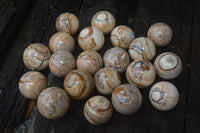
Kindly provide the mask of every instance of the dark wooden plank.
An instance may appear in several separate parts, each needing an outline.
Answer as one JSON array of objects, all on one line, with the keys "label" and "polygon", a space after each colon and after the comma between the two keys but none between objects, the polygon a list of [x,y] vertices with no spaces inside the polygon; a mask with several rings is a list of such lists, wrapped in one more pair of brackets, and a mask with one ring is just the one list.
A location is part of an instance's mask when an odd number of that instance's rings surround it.
[{"label": "dark wooden plank", "polygon": [[[193,3],[189,1],[171,1],[165,2],[157,0],[141,0],[137,10],[137,15],[135,18],[135,13],[137,2],[133,1],[130,2],[121,0],[85,0],[83,3],[80,1],[73,1],[43,0],[39,0],[33,12],[34,19],[34,31],[32,39],[30,43],[36,42],[40,42],[46,45],[48,45],[49,38],[55,33],[55,22],[56,18],[60,13],[68,11],[78,15],[81,23],[81,29],[90,25],[91,18],[98,10],[107,10],[111,12],[115,15],[117,21],[117,25],[122,24],[127,25],[134,29],[136,36],[145,36],[149,26],[155,22],[162,21],[168,23],[172,28],[174,32],[174,38],[171,44],[164,48],[157,49],[157,55],[165,51],[170,51],[179,55],[183,62],[183,73],[176,79],[171,81],[176,85],[180,93],[180,102],[176,108],[167,112],[162,112],[158,111],[152,107],[148,99],[148,89],[142,90],[143,100],[143,104],[140,110],[135,114],[128,116],[121,115],[115,111],[111,120],[107,124],[100,126],[94,126],[88,123],[83,114],[83,108],[85,101],[79,101],[71,100],[71,106],[67,114],[62,118],[55,120],[49,120],[37,113],[30,131],[30,133],[36,133],[52,132],[56,133],[65,132],[111,132],[116,133],[123,132],[183,132],[184,128],[184,117],[187,98],[186,94],[189,84],[187,83],[188,77],[188,69],[187,64],[189,60],[190,50],[189,52],[190,37],[192,29],[191,25],[192,23],[192,14],[191,10],[193,7]],[[0,133],[4,127],[15,128],[22,120],[29,102],[29,101],[19,94],[17,83],[22,74],[28,71],[23,64],[21,57],[14,70],[14,74],[9,79],[9,84],[7,90],[1,93],[0,102],[0,114],[4,117],[0,117],[0,123],[4,123],[0,127]],[[47,77],[49,86],[55,86],[62,87],[63,78],[55,78],[48,70],[42,71]],[[100,52],[102,56],[107,49],[112,47],[109,38],[109,34],[106,37],[106,44]],[[73,53],[76,58],[81,51],[77,43],[77,33],[74,37],[76,41],[76,47]],[[124,73],[123,76],[123,83],[127,83]],[[97,95],[96,90],[92,95]],[[185,4],[181,5],[180,6],[180,2]],[[81,10],[80,11],[80,6],[82,3]],[[160,80],[158,77],[156,81]]]},{"label": "dark wooden plank", "polygon": [[186,117],[185,132],[190,133],[199,133],[200,131],[199,123],[200,121],[200,111],[199,113],[200,107],[200,98],[199,100],[200,94],[200,71],[199,67],[200,63],[199,61],[200,57],[200,51],[199,53],[200,47],[200,42],[199,38],[200,34],[200,17],[199,19],[200,14],[200,10],[199,5],[200,5],[200,1],[196,0],[195,1],[194,6],[195,4],[193,19],[193,31],[191,41],[191,62],[188,62],[188,66],[190,69],[189,73],[190,77],[189,79],[188,94],[188,103]]},{"label": "dark wooden plank", "polygon": [[16,7],[14,5],[13,1],[9,0],[11,1],[7,0],[2,0],[0,3],[0,17],[1,15],[0,20],[0,35],[8,23],[9,21],[16,11]]},{"label": "dark wooden plank", "polygon": [[[20,30],[24,24],[27,17],[30,13],[36,1],[18,0],[3,0],[1,1],[0,2],[0,42],[0,59],[4,64],[5,59],[7,56],[10,50],[10,47],[12,47],[12,45],[17,37],[20,31]],[[0,68],[0,70],[2,66],[1,64]]]},{"label": "dark wooden plank", "polygon": [[[12,69],[16,66],[14,65],[19,63],[17,59],[19,57],[21,57],[23,52],[26,47],[30,42],[30,40],[32,36],[32,29],[33,29],[31,21],[32,20],[31,17],[29,17],[22,29],[16,40],[10,49],[10,51],[7,58],[6,58],[2,68],[1,67],[0,74],[0,86],[2,90],[3,88],[5,93],[6,89],[8,91],[12,91],[8,89],[10,77],[14,72],[15,74],[15,70]],[[26,110],[22,116],[23,118],[21,119],[25,120],[31,117],[29,117],[32,112],[33,109],[36,103],[31,101],[27,104],[27,110],[26,107],[22,108],[21,109]],[[23,129],[27,127],[27,123],[31,123],[30,120],[27,120]],[[5,131],[3,132],[9,133],[8,130],[12,130],[10,132],[13,130],[8,127],[7,126],[7,131]],[[20,112],[21,110],[19,109],[21,108],[16,108],[18,109],[13,109]],[[16,85],[17,83],[19,81],[16,81]],[[10,102],[13,102],[11,99]],[[8,105],[11,103],[7,103]],[[14,93],[13,90],[12,93]],[[11,96],[10,98],[12,99]],[[16,98],[18,98],[17,96]],[[10,113],[9,111],[8,113]],[[23,107],[23,104],[22,105]],[[24,112],[21,112],[22,113]]]}]

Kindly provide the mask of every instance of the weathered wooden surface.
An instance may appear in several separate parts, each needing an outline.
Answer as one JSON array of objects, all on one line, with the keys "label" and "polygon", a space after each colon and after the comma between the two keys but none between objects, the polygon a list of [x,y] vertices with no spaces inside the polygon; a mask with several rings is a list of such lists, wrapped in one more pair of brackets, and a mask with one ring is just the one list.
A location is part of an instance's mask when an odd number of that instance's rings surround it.
[{"label": "weathered wooden surface", "polygon": [[195,5],[193,12],[193,18],[192,29],[191,40],[190,47],[191,45],[190,52],[190,60],[187,65],[188,65],[189,69],[189,76],[190,74],[188,81],[189,82],[187,94],[188,99],[187,100],[187,106],[186,110],[187,112],[185,118],[186,116],[185,122],[186,120],[185,127],[185,131],[189,133],[199,133],[200,131],[200,125],[199,127],[200,119],[200,76],[200,71],[199,67],[200,63],[199,58],[200,60],[200,51],[199,53],[200,47],[200,11],[199,4],[200,6],[200,1],[196,0],[194,2],[194,6]]},{"label": "weathered wooden surface", "polygon": [[[37,112],[29,133],[44,133],[52,132],[56,133],[67,132],[71,133],[78,132],[101,132],[111,132],[115,133],[126,132],[162,132],[167,133],[172,132],[176,133],[183,132],[200,132],[200,129],[198,125],[200,119],[199,108],[200,110],[199,98],[200,94],[199,92],[200,84],[199,79],[200,72],[198,67],[200,55],[198,51],[200,49],[199,40],[200,27],[199,26],[200,21],[199,16],[200,11],[198,7],[200,3],[196,0],[189,1],[173,0],[166,1],[152,0],[140,0],[136,1],[120,0],[80,0],[76,1],[64,0],[39,0],[36,5],[33,12],[34,25],[32,38],[30,43],[39,42],[48,45],[49,38],[56,32],[55,27],[55,20],[58,15],[63,12],[74,12],[79,18],[81,26],[79,31],[83,28],[90,25],[90,21],[93,15],[98,11],[103,10],[107,10],[114,14],[118,25],[127,25],[134,29],[136,37],[142,36],[146,36],[147,30],[153,23],[161,21],[167,23],[172,27],[174,34],[172,42],[166,48],[157,48],[157,55],[163,52],[170,51],[176,53],[181,59],[183,63],[183,71],[179,77],[169,81],[175,84],[179,91],[180,95],[180,100],[177,106],[173,110],[166,112],[157,111],[150,103],[148,97],[149,88],[142,90],[143,102],[141,109],[135,114],[127,116],[119,114],[115,111],[112,118],[107,124],[100,126],[94,126],[88,123],[83,114],[83,107],[86,100],[80,101],[71,100],[71,104],[70,109],[65,116],[57,120],[49,120],[45,118],[38,112]],[[0,102],[0,123],[3,123],[0,129],[15,127],[24,120],[24,115],[29,102],[19,94],[17,84],[17,82],[22,74],[30,70],[25,68],[21,58],[19,61],[13,72],[13,76],[9,78],[7,90],[2,92]],[[63,87],[63,78],[56,78],[48,70],[42,72],[47,76],[49,86],[54,86]],[[109,35],[105,36],[106,42],[104,48],[98,52],[103,55],[107,49],[112,47],[110,42]],[[81,51],[77,41],[78,32],[74,37],[76,41],[76,47],[73,53],[77,59],[77,57]],[[125,76],[125,74],[122,74],[123,83],[127,83]],[[98,95],[99,93],[94,91],[93,95]],[[155,82],[163,79],[157,78]],[[110,95],[106,97],[110,99]],[[11,112],[13,108],[15,111]],[[16,102],[16,97],[18,98]]]},{"label": "weathered wooden surface", "polygon": [[13,15],[15,13],[16,9],[14,6],[14,5],[13,1],[7,1],[9,0],[5,1],[7,0],[2,0],[0,4],[1,9],[0,12],[1,17],[0,20],[0,33],[2,33],[2,32],[6,26]]},{"label": "weathered wooden surface", "polygon": [[[31,11],[33,6],[34,5],[36,1],[18,0],[1,0],[0,3],[0,45],[0,59],[2,62],[3,63],[8,54],[10,50],[10,48],[17,37],[27,17]],[[2,67],[1,65],[0,68]]]},{"label": "weathered wooden surface", "polygon": [[[0,82],[0,132],[4,132],[5,127],[7,132],[11,129],[15,128],[17,126],[23,122],[28,103],[26,99],[22,96],[21,95],[18,90],[18,83],[19,79],[24,72],[29,70],[25,68],[25,67],[22,62],[22,58],[18,56],[15,57],[15,63],[14,61],[12,65],[12,60],[10,60],[11,65],[5,66],[3,64],[9,52],[12,48],[10,47],[14,44],[12,44],[18,36],[18,34],[23,26],[23,25],[26,20],[27,14],[29,17],[31,9],[32,11],[32,6],[34,6],[34,1],[30,2],[22,0],[17,1],[13,0],[10,0],[6,1],[2,0],[1,2],[0,0],[1,6],[3,8],[0,9],[1,13],[1,26],[2,31],[0,34],[0,58],[2,61],[2,65],[0,66],[1,70]],[[6,68],[5,67],[10,71],[6,74],[2,68]],[[11,9],[15,9],[13,14],[11,16],[10,13],[13,10]],[[4,3],[6,7],[4,9]],[[6,24],[2,22],[4,22],[5,20]],[[20,48],[19,46],[16,48]],[[17,51],[19,50],[14,50]]]}]

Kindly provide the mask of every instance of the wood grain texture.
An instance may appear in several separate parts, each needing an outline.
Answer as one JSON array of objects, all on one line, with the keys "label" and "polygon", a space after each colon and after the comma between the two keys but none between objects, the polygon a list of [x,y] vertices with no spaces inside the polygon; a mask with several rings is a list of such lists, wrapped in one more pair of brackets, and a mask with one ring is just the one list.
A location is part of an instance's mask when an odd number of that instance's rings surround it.
[{"label": "wood grain texture", "polygon": [[[56,133],[66,132],[71,133],[77,132],[78,133],[100,133],[104,132],[109,133],[142,132],[159,132],[166,133],[173,132],[177,133],[181,132],[199,132],[200,130],[198,125],[200,116],[198,111],[199,107],[199,90],[200,86],[199,81],[198,59],[200,58],[198,53],[199,45],[199,26],[198,9],[199,2],[188,1],[174,0],[165,1],[153,0],[140,0],[138,5],[138,1],[112,0],[81,0],[77,1],[63,0],[39,0],[37,3],[33,12],[34,24],[33,34],[31,42],[39,42],[47,45],[51,36],[56,33],[55,24],[57,16],[64,12],[71,12],[78,16],[80,23],[80,28],[78,33],[74,35],[75,41],[75,48],[73,55],[77,58],[81,51],[82,51],[78,45],[77,40],[80,30],[91,25],[91,17],[97,12],[101,10],[106,10],[112,13],[116,19],[116,25],[126,25],[133,29],[136,37],[146,36],[149,27],[154,23],[162,21],[170,25],[174,34],[172,41],[167,47],[161,48],[157,48],[156,56],[163,52],[172,51],[181,58],[183,65],[183,72],[175,79],[170,81],[178,88],[180,95],[180,99],[178,104],[173,110],[166,112],[161,112],[154,109],[149,100],[148,97],[149,88],[145,90],[141,90],[143,99],[143,102],[141,107],[136,114],[125,116],[114,111],[113,116],[109,122],[101,126],[94,126],[88,123],[83,114],[83,110],[86,100],[80,101],[71,100],[71,106],[67,114],[62,118],[55,120],[49,120],[37,113],[29,133],[47,133],[51,132]],[[13,71],[14,75],[9,78],[9,86],[7,90],[1,93],[0,108],[1,118],[0,116],[1,130],[7,127],[11,128],[15,128],[23,119],[26,106],[29,102],[20,95],[15,82],[26,72],[28,71],[23,64],[21,58]],[[54,86],[63,87],[63,78],[56,78],[47,70],[42,72],[48,77],[48,86]],[[105,35],[105,45],[99,52],[102,56],[107,49],[112,47],[110,40],[110,35]],[[123,84],[127,82],[125,74],[121,74]],[[96,89],[92,95],[93,96],[99,94]],[[156,82],[161,80],[158,76]],[[193,11],[196,3],[195,14]],[[151,62],[154,63],[155,56]],[[192,57],[191,64],[190,62],[191,56]],[[110,100],[110,96],[106,97]],[[16,102],[16,97],[18,98]]]},{"label": "wood grain texture", "polygon": [[199,113],[200,107],[200,98],[199,100],[200,94],[200,71],[199,67],[200,61],[199,63],[200,55],[200,51],[199,53],[200,48],[200,44],[199,46],[200,40],[199,41],[200,31],[200,17],[199,19],[200,13],[200,9],[199,7],[200,1],[196,0],[193,0],[194,4],[194,9],[190,11],[193,11],[193,17],[192,30],[190,46],[190,57],[189,55],[190,60],[187,65],[189,69],[189,74],[190,76],[188,80],[189,83],[188,88],[188,92],[187,106],[186,110],[187,112],[185,116],[185,132],[188,133],[196,133],[200,132],[200,128],[199,124],[200,120],[200,111]]},{"label": "wood grain texture", "polygon": [[8,23],[11,19],[13,15],[16,11],[16,7],[14,7],[14,5],[13,1],[9,0],[11,1],[6,0],[2,0],[0,3],[1,10],[0,11],[1,16],[0,21],[0,35],[1,33],[4,29]]},{"label": "wood grain texture", "polygon": [[[17,0],[1,0],[0,3],[0,43],[0,59],[2,62],[3,63],[8,54],[10,50],[10,48],[17,37],[22,27],[26,20],[28,15],[30,15],[30,13],[36,1],[31,1],[21,0],[15,1]],[[1,65],[0,68],[2,67]]]}]

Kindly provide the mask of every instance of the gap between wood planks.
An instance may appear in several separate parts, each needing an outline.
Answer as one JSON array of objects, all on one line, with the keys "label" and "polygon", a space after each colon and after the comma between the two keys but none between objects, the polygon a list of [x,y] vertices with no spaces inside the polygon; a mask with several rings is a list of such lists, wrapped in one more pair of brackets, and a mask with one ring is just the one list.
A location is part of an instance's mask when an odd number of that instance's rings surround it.
[{"label": "gap between wood planks", "polygon": [[[188,101],[189,97],[189,92],[190,84],[191,80],[190,82],[191,76],[190,78],[191,74],[190,76],[191,71],[191,67],[188,67],[188,76],[187,80],[188,82],[187,87],[188,89],[186,91],[186,108],[184,120],[184,124],[183,129],[184,127],[183,131],[186,133],[188,131],[186,131],[188,127],[187,124],[188,126],[188,116],[189,112],[187,111],[189,111],[188,107],[189,107]],[[191,23],[191,27],[190,31],[191,29],[190,40],[189,55],[189,62],[187,63],[191,64],[192,47],[193,34],[193,30],[195,11],[195,0],[192,0],[193,4],[192,13]]]}]

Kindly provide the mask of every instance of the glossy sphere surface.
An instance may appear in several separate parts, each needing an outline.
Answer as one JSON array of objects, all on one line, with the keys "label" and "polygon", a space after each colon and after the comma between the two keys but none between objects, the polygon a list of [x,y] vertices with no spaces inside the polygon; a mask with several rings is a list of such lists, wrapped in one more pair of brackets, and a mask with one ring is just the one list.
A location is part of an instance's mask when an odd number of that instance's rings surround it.
[{"label": "glossy sphere surface", "polygon": [[84,71],[89,73],[92,74],[93,74],[100,69],[103,65],[103,61],[101,55],[96,52],[92,50],[87,50],[83,52],[78,56],[77,61],[77,68]]},{"label": "glossy sphere surface", "polygon": [[49,62],[49,61],[51,54],[50,50],[44,45],[39,43],[36,43],[29,45],[25,50],[23,54],[23,60],[26,66],[27,67],[32,70],[36,70],[39,71],[44,69],[48,66]]},{"label": "glossy sphere surface", "polygon": [[163,111],[167,111],[173,108],[177,105],[179,98],[179,94],[177,89],[172,83],[164,81],[160,81],[162,82],[159,82],[153,85],[151,89],[150,88],[149,97],[150,101],[153,106],[157,109]]},{"label": "glossy sphere surface", "polygon": [[94,82],[92,77],[89,73],[81,71],[82,70],[74,70],[70,72],[66,77],[64,81],[64,87],[68,94],[73,98],[79,100],[83,99],[87,97],[92,93],[94,86]]},{"label": "glossy sphere surface", "polygon": [[109,33],[114,29],[116,22],[114,17],[110,12],[106,11],[100,11],[96,13],[93,17],[91,23],[92,26],[96,27],[101,30],[104,34],[108,34]]},{"label": "glossy sphere surface", "polygon": [[156,73],[154,67],[150,62],[146,62],[141,60],[137,60],[133,62],[128,66],[126,73],[126,76],[129,83],[134,85],[140,88],[144,88],[149,86],[154,82],[156,75]]},{"label": "glossy sphere surface", "polygon": [[30,71],[30,72],[25,73],[21,78],[19,82],[19,89],[22,95],[26,97],[27,98],[32,99],[36,99],[43,90],[47,88],[47,81],[45,77],[42,73],[34,71]]},{"label": "glossy sphere surface", "polygon": [[154,63],[154,68],[155,66],[156,71],[159,76],[160,77],[164,79],[173,79],[175,78],[181,73],[182,69],[182,63],[180,59],[176,54],[170,52],[167,52],[160,54],[156,59]]},{"label": "glossy sphere surface", "polygon": [[69,108],[70,102],[69,96],[67,94],[64,90],[57,87],[50,87],[41,92],[38,98],[37,105],[39,112],[45,117],[49,119],[56,119],[61,117],[67,112]]},{"label": "glossy sphere surface", "polygon": [[112,31],[110,38],[111,42],[113,46],[117,46],[124,49],[127,49],[132,41],[133,41],[135,37],[134,33],[132,29],[126,26],[122,25],[118,26]]},{"label": "glossy sphere surface", "polygon": [[68,33],[63,32],[60,32],[56,33],[50,38],[49,45],[50,48],[53,53],[60,50],[65,50],[71,52],[74,50],[75,44],[73,37]]},{"label": "glossy sphere surface", "polygon": [[112,94],[113,90],[119,85],[121,84],[121,78],[119,74],[115,68],[111,67],[107,67],[103,68],[96,72],[95,76],[94,77],[95,84],[98,91],[99,92],[102,94],[108,95],[106,94]]},{"label": "glossy sphere surface", "polygon": [[116,68],[117,71],[121,73],[121,72],[125,71],[128,65],[130,60],[129,57],[128,53],[123,49],[122,48],[114,47],[115,48],[108,49],[105,53],[103,57],[104,63],[105,66],[108,67],[112,67]]},{"label": "glossy sphere surface", "polygon": [[112,95],[112,103],[114,107],[118,112],[122,114],[129,115],[135,113],[140,107],[142,103],[142,96],[138,88],[133,85],[129,84],[119,85],[113,92]]},{"label": "glossy sphere surface", "polygon": [[69,52],[64,50],[61,50],[56,52],[51,56],[49,64],[50,71],[52,72],[52,74],[58,77],[65,77],[69,72],[75,68],[75,59],[73,55]]},{"label": "glossy sphere surface", "polygon": [[162,47],[163,47],[169,44],[172,39],[173,34],[172,29],[169,27],[170,26],[164,23],[156,23],[152,25],[148,31],[147,35],[149,39],[150,39],[157,45],[155,46]]},{"label": "glossy sphere surface", "polygon": [[143,60],[144,58],[150,60],[152,60],[156,53],[156,48],[154,43],[149,39],[145,37],[141,37],[137,38],[133,41],[132,42],[129,47],[129,53],[132,59],[135,60],[139,59]]},{"label": "glossy sphere surface", "polygon": [[93,50],[97,51],[101,49],[103,47],[104,43],[104,36],[102,32],[102,30],[101,32],[98,28],[94,27],[87,27],[82,30],[81,31],[78,37],[78,42],[80,47],[84,50]]},{"label": "glossy sphere surface", "polygon": [[79,27],[79,21],[78,19],[74,14],[70,13],[64,13],[60,15],[56,20],[56,27],[57,31],[61,31],[66,32],[72,34],[74,34],[78,31]]},{"label": "glossy sphere surface", "polygon": [[91,98],[90,98],[86,103],[84,107],[84,115],[87,120],[92,124],[96,125],[100,125],[106,123],[112,116],[113,110],[112,105],[108,99],[102,96],[95,96]]}]

